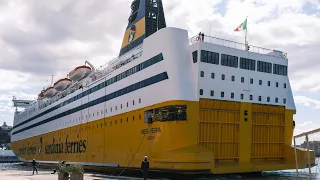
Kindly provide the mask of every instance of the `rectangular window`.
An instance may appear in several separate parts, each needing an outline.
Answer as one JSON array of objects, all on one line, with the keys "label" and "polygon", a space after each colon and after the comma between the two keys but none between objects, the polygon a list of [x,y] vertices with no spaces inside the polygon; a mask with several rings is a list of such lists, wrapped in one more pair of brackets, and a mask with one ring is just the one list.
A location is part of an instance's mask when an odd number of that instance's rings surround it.
[{"label": "rectangular window", "polygon": [[223,81],[224,79],[225,81],[225,75],[223,73],[221,77]]},{"label": "rectangular window", "polygon": [[231,97],[233,100],[234,96],[234,93],[231,93]]},{"label": "rectangular window", "polygon": [[272,63],[265,62],[261,61],[258,61],[257,64],[257,71],[261,72],[270,73],[272,72]]},{"label": "rectangular window", "polygon": [[278,103],[278,98],[275,98],[275,103]]},{"label": "rectangular window", "polygon": [[244,77],[241,77],[241,82],[244,83]]},{"label": "rectangular window", "polygon": [[243,93],[242,95],[241,93],[240,98],[243,99],[244,97]]},{"label": "rectangular window", "polygon": [[201,71],[200,74],[201,77],[204,77],[204,71]]},{"label": "rectangular window", "polygon": [[267,97],[267,102],[270,102],[270,97]]},{"label": "rectangular window", "polygon": [[212,52],[203,50],[201,50],[201,62],[210,63],[210,64],[214,64],[218,65],[219,63],[219,53]]},{"label": "rectangular window", "polygon": [[277,83],[276,81],[276,87],[280,86],[279,85],[278,81]]},{"label": "rectangular window", "polygon": [[241,69],[245,69],[255,71],[256,61],[251,59],[244,58],[240,58],[240,67]]},{"label": "rectangular window", "polygon": [[250,80],[250,84],[253,84],[253,79],[251,78]]},{"label": "rectangular window", "polygon": [[286,90],[286,83],[284,83],[284,87]]},{"label": "rectangular window", "polygon": [[253,96],[251,94],[250,96],[250,100],[253,100]]},{"label": "rectangular window", "polygon": [[283,99],[283,103],[286,104],[286,99]]},{"label": "rectangular window", "polygon": [[270,86],[270,81],[268,81],[268,86]]},{"label": "rectangular window", "polygon": [[231,79],[233,81],[235,81],[235,76],[232,76]]},{"label": "rectangular window", "polygon": [[211,78],[214,79],[215,77],[215,73],[211,73]]},{"label": "rectangular window", "polygon": [[233,56],[224,54],[221,54],[221,64],[222,66],[226,66],[231,67],[238,68],[238,58],[237,56]]},{"label": "rectangular window", "polygon": [[273,74],[282,75],[283,76],[287,76],[287,66],[283,65],[275,64],[273,64]]},{"label": "rectangular window", "polygon": [[262,80],[259,80],[259,85],[262,85]]},{"label": "rectangular window", "polygon": [[196,63],[198,58],[198,51],[194,51],[192,54],[193,58],[193,62]]},{"label": "rectangular window", "polygon": [[221,97],[224,97],[224,92],[221,92]]},{"label": "rectangular window", "polygon": [[211,90],[210,95],[213,96],[214,96],[214,92],[215,91]]},{"label": "rectangular window", "polygon": [[263,100],[262,99],[261,95],[260,97],[259,95],[259,101]]},{"label": "rectangular window", "polygon": [[200,95],[203,95],[203,89],[200,89]]}]

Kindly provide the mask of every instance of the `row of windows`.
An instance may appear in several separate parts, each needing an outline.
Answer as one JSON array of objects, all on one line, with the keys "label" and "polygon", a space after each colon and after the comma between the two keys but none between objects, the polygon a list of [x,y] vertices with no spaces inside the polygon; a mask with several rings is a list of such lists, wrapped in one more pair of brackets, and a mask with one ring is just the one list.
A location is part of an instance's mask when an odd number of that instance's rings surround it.
[{"label": "row of windows", "polygon": [[110,100],[118,97],[132,92],[137,90],[151,85],[162,81],[168,79],[168,75],[166,71],[162,73],[154,76],[134,84],[125,88],[121,89],[117,91],[104,96],[100,98],[87,103],[74,108],[47,119],[21,129],[12,133],[13,135],[24,131],[41,125],[50,122],[54,120],[82,110]]},{"label": "row of windows", "polygon": [[287,67],[283,65],[281,65],[275,64],[273,67],[273,72],[274,74],[286,76],[287,74]]},{"label": "row of windows", "polygon": [[221,64],[222,66],[226,66],[231,67],[238,68],[238,57],[224,54],[221,54]]},{"label": "row of windows", "polygon": [[[202,62],[219,65],[219,53],[202,50],[201,51],[201,62]],[[229,55],[225,54],[221,54],[221,65],[231,67],[238,68],[238,57],[236,56]],[[240,68],[243,69],[255,71],[256,69],[256,60],[249,59],[240,57]],[[257,71],[267,73],[272,73],[272,63],[260,61],[257,61]],[[287,76],[287,66],[277,64],[273,64],[273,74]],[[192,53],[193,57],[193,62],[196,63],[198,55],[198,51],[195,51]]]},{"label": "row of windows", "polygon": [[[218,66],[219,62],[219,54],[214,52],[206,51],[202,50],[201,53],[201,62],[209,63],[213,64],[217,64]],[[197,60],[197,57],[196,58]]]},{"label": "row of windows", "polygon": [[272,63],[260,61],[258,61],[257,64],[257,71],[261,72],[270,73],[272,72]]},{"label": "row of windows", "polygon": [[[204,71],[200,71],[200,77],[204,77]],[[211,73],[211,78],[214,79],[215,79],[215,73]],[[241,83],[244,83],[245,82],[245,78],[243,77],[241,77]],[[250,78],[250,84],[253,84],[254,83],[254,79],[252,78]],[[225,74],[222,74],[221,77],[222,80],[225,80]],[[231,81],[235,81],[236,77],[235,79],[235,76],[231,76]],[[263,85],[263,81],[261,80],[259,80],[259,85]],[[285,82],[283,85],[283,89],[284,87],[286,90],[287,86]],[[269,81],[267,81],[267,85],[270,86],[271,86],[271,82]],[[276,87],[279,87],[279,83],[277,81],[275,84]]]},{"label": "row of windows", "polygon": [[241,69],[245,69],[255,71],[255,67],[256,61],[251,59],[244,58],[240,58],[240,67]]},{"label": "row of windows", "polygon": [[[215,96],[215,91],[211,90],[210,92],[210,96],[212,97]],[[225,97],[225,93],[222,91],[220,95],[221,98],[224,98]],[[231,93],[230,96],[231,99],[234,99],[235,98],[235,94],[233,93]],[[199,94],[201,95],[205,94],[204,93],[203,89],[200,89]],[[261,101],[263,100],[262,96],[258,96],[258,101],[262,102]],[[276,97],[274,102],[277,103],[279,102],[279,98]],[[240,99],[244,99],[244,94],[240,94]],[[253,95],[249,95],[249,99],[252,100],[253,100]],[[269,102],[270,102],[270,97],[266,97],[266,101]],[[284,97],[283,102],[283,104],[286,104],[286,100]]]},{"label": "row of windows", "polygon": [[[113,120],[110,120],[109,122],[110,126],[112,126],[112,122],[114,122],[114,124],[118,124],[118,122],[120,123],[129,122],[129,120],[135,121],[135,116],[131,116],[133,117],[131,118],[127,116],[126,118],[121,118]],[[74,125],[75,122],[81,122],[80,117],[78,118],[74,119],[71,121],[67,121],[69,122],[62,123],[55,125],[55,128],[64,127],[67,125],[72,124],[72,121]],[[104,122],[104,126],[103,125],[103,123],[96,123],[96,127],[97,128],[99,128],[99,124],[101,128],[104,127],[105,125],[105,127],[107,126],[107,122]],[[88,125],[88,129],[86,126],[85,129],[86,130],[90,130],[90,125]],[[142,118],[141,114],[140,113],[138,119],[141,120]],[[95,127],[94,125],[92,125],[92,129],[96,128]],[[80,127],[79,129],[79,133],[81,131]],[[81,119],[83,120],[83,115]],[[101,110],[102,112],[104,111],[102,110]],[[84,130],[83,127],[82,130]]]},{"label": "row of windows", "polygon": [[71,98],[37,115],[21,123],[16,125],[13,129],[18,127],[22,125],[31,121],[59,108],[71,103],[81,98],[97,91],[103,88],[121,80],[144,69],[159,62],[163,60],[163,56],[162,53],[154,57],[126,71],[115,76],[104,82],[103,82],[96,86],[83,92],[78,95]]}]

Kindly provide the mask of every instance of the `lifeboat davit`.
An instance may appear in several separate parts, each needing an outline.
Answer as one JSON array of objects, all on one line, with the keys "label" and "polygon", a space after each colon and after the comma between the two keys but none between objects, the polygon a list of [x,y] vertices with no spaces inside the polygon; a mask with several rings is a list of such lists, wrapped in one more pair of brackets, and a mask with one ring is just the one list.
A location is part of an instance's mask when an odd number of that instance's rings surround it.
[{"label": "lifeboat davit", "polygon": [[89,74],[92,70],[91,67],[83,65],[84,66],[81,66],[77,67],[68,74],[69,78],[73,81],[77,81],[83,78]]},{"label": "lifeboat davit", "polygon": [[45,89],[43,93],[45,97],[49,98],[56,94],[57,91],[52,87],[47,88],[46,91]]},{"label": "lifeboat davit", "polygon": [[61,79],[54,83],[54,89],[58,90],[56,91],[61,91],[63,90],[72,84],[72,81],[68,78],[64,78],[62,79]]},{"label": "lifeboat davit", "polygon": [[40,99],[44,98],[44,91],[46,90],[42,90],[38,96],[38,99]]}]

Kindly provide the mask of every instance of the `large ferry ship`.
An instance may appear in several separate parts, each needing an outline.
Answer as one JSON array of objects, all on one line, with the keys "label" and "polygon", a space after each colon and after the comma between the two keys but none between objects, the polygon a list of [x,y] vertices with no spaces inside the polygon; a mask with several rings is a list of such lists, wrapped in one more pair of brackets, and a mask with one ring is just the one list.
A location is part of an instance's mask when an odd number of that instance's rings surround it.
[{"label": "large ferry ship", "polygon": [[[104,170],[139,169],[144,156],[148,156],[150,164],[150,171],[167,172],[190,174],[217,174],[266,171],[271,170],[294,169],[296,164],[292,138],[295,125],[293,118],[296,110],[288,75],[288,60],[285,53],[208,36],[197,36],[189,38],[186,30],[166,26],[162,0],[134,0],[131,5],[131,12],[120,51],[119,57],[98,69],[86,61],[84,65],[75,68],[68,75],[41,92],[35,101],[13,99],[14,107],[23,107],[22,111],[17,109],[14,116],[14,125],[12,135],[12,147],[16,155],[25,162],[35,159],[42,164],[52,165],[64,160],[71,164],[81,164],[88,168]],[[299,168],[305,168],[308,164],[306,150],[299,148],[297,154]]]}]

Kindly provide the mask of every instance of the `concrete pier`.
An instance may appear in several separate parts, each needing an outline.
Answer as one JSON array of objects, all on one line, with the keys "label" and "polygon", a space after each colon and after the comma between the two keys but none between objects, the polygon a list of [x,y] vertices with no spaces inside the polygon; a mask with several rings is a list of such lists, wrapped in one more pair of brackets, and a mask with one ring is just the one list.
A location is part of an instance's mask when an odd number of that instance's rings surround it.
[{"label": "concrete pier", "polygon": [[[30,171],[9,170],[1,170],[0,173],[0,179],[3,180],[58,180],[58,174],[52,174],[51,175],[52,171],[40,170],[39,169],[38,174],[32,175],[32,170]],[[85,173],[84,176],[84,180],[126,180],[124,179],[131,180],[140,180],[143,178],[124,177],[120,177],[112,176],[97,174]]]}]

